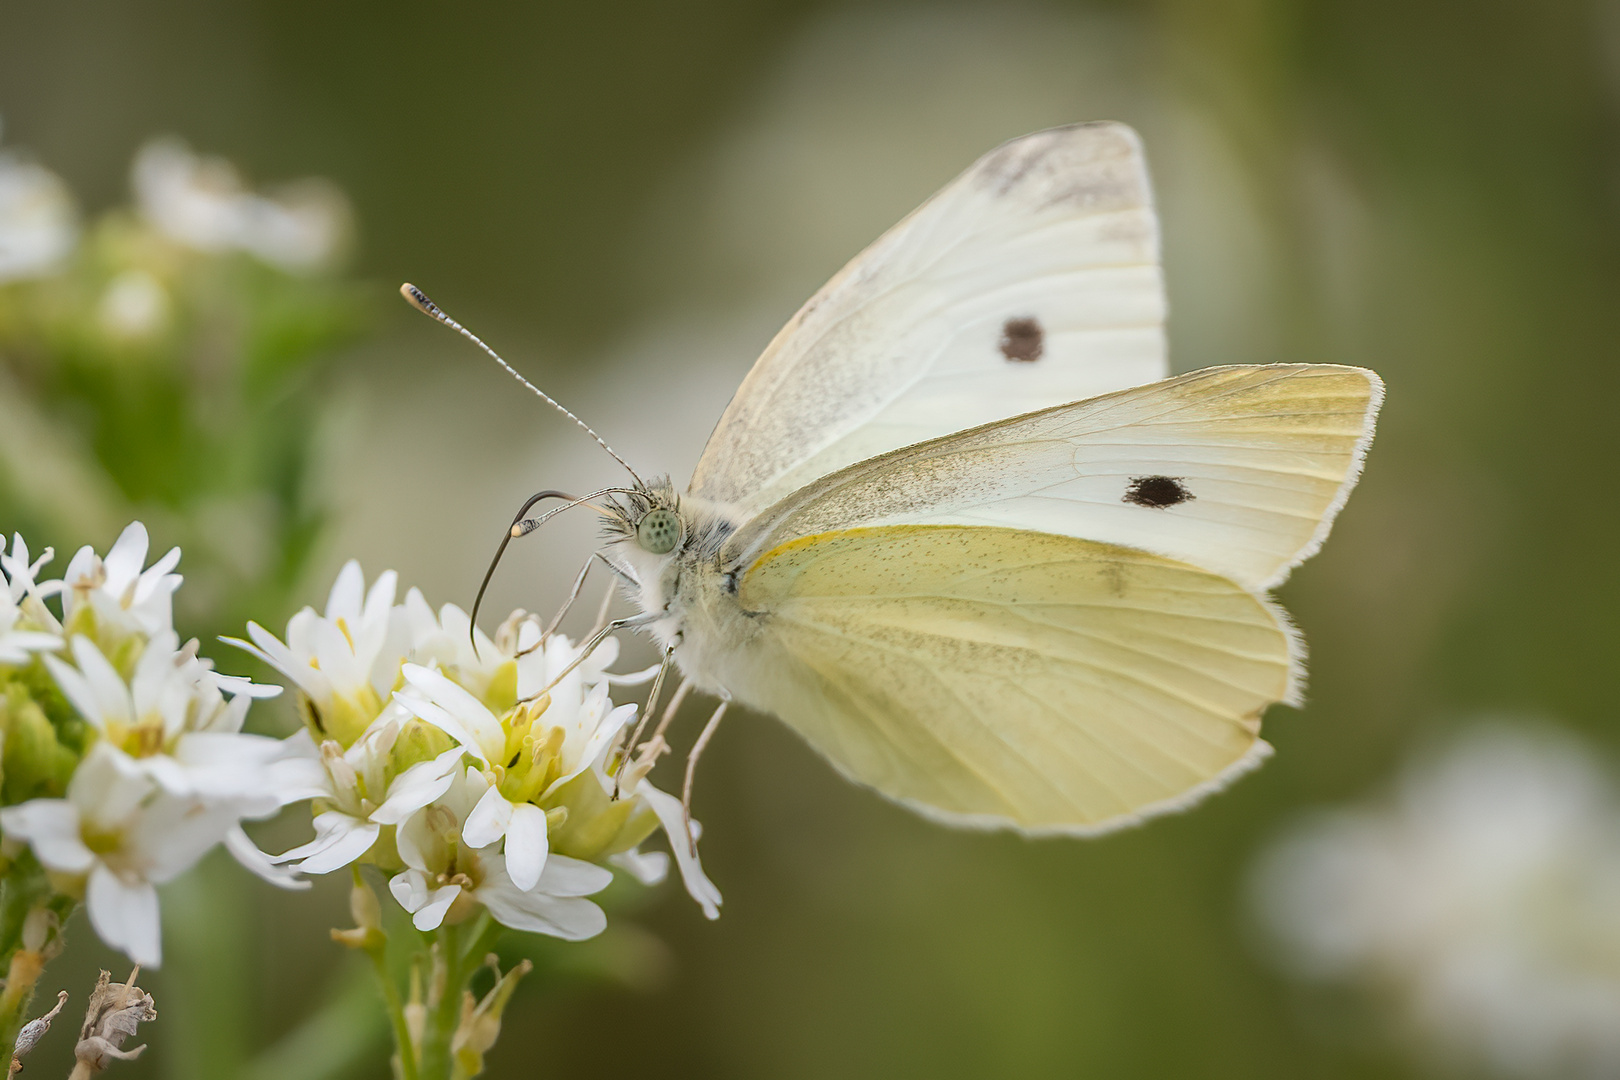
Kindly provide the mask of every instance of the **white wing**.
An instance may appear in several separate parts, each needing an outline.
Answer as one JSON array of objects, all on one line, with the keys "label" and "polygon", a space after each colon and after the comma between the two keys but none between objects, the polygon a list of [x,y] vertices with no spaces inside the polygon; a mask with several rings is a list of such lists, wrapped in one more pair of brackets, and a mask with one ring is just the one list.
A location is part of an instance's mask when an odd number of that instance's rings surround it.
[{"label": "white wing", "polygon": [[1167,374],[1163,328],[1165,306],[1150,188],[1137,135],[1124,124],[1098,123],[1052,129],[1009,142],[986,156],[846,266],[792,318],[757,361],[720,420],[693,475],[691,492],[754,513],[820,476],[875,455],[972,426],[1160,379]]},{"label": "white wing", "polygon": [[902,525],[980,525],[1043,532],[1120,545],[1184,561],[1254,590],[1271,587],[1318,547],[1356,480],[1382,395],[1382,382],[1366,369],[1328,365],[1268,365],[1213,368],[992,424],[865,460],[797,491],[749,522],[726,543],[725,562],[744,571],[766,553],[797,538],[859,527]]}]

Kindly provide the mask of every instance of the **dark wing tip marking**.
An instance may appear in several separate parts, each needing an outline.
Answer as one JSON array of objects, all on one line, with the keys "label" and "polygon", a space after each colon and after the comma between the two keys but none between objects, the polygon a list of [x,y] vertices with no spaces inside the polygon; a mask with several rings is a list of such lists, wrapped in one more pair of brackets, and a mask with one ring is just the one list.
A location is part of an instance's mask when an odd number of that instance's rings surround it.
[{"label": "dark wing tip marking", "polygon": [[1194,497],[1181,478],[1162,476],[1132,477],[1122,500],[1138,506],[1152,508],[1167,508],[1192,500]]},{"label": "dark wing tip marking", "polygon": [[999,347],[1002,354],[1008,361],[1023,362],[1033,362],[1040,359],[1044,350],[1044,330],[1036,317],[1011,317],[1003,324]]}]

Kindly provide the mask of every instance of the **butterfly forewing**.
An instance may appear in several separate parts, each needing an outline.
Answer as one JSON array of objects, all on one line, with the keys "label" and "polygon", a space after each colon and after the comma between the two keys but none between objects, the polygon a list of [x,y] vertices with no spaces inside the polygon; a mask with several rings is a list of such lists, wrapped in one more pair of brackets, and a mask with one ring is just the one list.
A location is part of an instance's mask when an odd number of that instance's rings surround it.
[{"label": "butterfly forewing", "polygon": [[740,566],[797,537],[862,526],[913,524],[978,525],[1053,533],[1131,547],[1191,563],[1254,590],[1272,585],[1319,544],[1356,478],[1382,391],[1376,376],[1363,369],[1325,365],[1270,365],[1210,369],[958,433],[856,464],[794,493],[756,518],[734,537],[729,549]]},{"label": "butterfly forewing", "polygon": [[849,264],[794,316],[755,364],[714,431],[689,487],[692,492],[755,513],[819,476],[889,450],[992,421],[1162,378],[1167,373],[1163,327],[1165,308],[1151,195],[1138,138],[1124,125],[1104,123],[1054,129],[1015,140],[992,152]]}]

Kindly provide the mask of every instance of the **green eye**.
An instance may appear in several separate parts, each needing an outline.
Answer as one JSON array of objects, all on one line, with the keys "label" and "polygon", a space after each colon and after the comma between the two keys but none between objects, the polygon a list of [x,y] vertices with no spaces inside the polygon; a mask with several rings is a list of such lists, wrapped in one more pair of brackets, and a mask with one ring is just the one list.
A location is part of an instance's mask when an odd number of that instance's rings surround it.
[{"label": "green eye", "polygon": [[637,538],[640,545],[646,550],[655,554],[664,554],[669,552],[676,546],[681,530],[680,520],[674,512],[666,509],[659,509],[648,512],[637,525]]}]

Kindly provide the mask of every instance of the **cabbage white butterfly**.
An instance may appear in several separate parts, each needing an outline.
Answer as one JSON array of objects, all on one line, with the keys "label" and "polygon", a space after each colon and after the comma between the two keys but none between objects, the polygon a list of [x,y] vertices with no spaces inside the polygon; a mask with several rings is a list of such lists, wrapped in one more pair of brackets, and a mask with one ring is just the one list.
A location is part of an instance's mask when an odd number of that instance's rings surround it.
[{"label": "cabbage white butterfly", "polygon": [[[721,699],[689,758],[687,776],[730,701],[779,716],[848,777],[942,822],[1036,833],[1090,834],[1188,805],[1266,757],[1259,720],[1273,702],[1299,702],[1303,643],[1266,592],[1320,545],[1358,476],[1383,391],[1377,375],[1361,368],[1305,364],[1210,368],[1168,379],[1157,224],[1139,139],[1126,125],[1096,122],[1037,132],[995,149],[847,265],[794,316],[758,359],[718,423],[685,493],[663,479],[633,485],[588,495],[607,522],[600,558],[620,576],[639,613],[606,626],[648,631],[691,687]],[[479,343],[408,284],[407,299]],[[526,504],[512,535],[528,532],[555,511],[525,521]],[[643,753],[662,752],[662,723]]]}]

